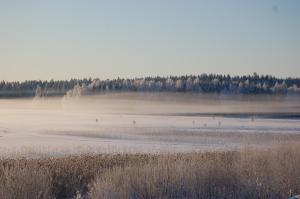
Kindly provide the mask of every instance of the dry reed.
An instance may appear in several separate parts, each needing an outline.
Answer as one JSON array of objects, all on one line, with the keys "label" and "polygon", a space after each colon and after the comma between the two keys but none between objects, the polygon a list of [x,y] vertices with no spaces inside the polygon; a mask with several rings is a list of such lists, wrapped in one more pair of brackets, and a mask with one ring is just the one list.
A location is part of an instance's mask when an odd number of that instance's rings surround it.
[{"label": "dry reed", "polygon": [[260,199],[271,198],[287,198],[292,194],[300,194],[300,144],[292,144],[266,149],[246,149],[239,151],[209,152],[198,153],[150,155],[146,154],[132,155],[127,154],[117,155],[99,155],[93,156],[85,155],[57,158],[35,159],[0,159],[0,199],[15,199],[82,198],[113,198],[142,198],[146,199],[159,198],[203,198],[207,199],[222,198],[256,198]]}]

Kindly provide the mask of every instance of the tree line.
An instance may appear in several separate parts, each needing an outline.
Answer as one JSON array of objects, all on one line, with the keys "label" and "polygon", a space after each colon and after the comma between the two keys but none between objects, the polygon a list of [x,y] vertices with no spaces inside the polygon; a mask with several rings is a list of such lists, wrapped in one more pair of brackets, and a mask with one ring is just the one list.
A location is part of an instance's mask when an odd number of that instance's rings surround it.
[{"label": "tree line", "polygon": [[97,78],[96,79],[88,78],[81,79],[59,80],[42,81],[6,82],[4,81],[0,82],[0,97],[55,96],[66,95],[70,97],[74,96],[85,95],[109,92],[179,92],[202,93],[242,94],[300,94],[300,78],[279,78],[269,75],[259,75],[255,73],[253,75],[241,76],[220,75],[212,74],[190,75],[183,76],[155,77],[151,77],[127,79],[122,78],[101,80]]}]

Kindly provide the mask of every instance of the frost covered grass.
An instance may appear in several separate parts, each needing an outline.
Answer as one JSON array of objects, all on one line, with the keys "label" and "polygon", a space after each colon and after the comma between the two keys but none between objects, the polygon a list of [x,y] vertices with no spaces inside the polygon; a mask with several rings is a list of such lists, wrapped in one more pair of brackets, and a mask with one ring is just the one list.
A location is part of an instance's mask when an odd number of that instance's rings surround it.
[{"label": "frost covered grass", "polygon": [[299,146],[291,146],[279,147],[267,150],[245,150],[237,152],[222,152],[198,154],[192,154],[161,156],[143,165],[130,165],[124,168],[116,168],[96,178],[91,187],[90,194],[91,198],[231,198],[288,198],[291,194],[300,192],[300,155]]},{"label": "frost covered grass", "polygon": [[134,164],[137,162],[142,162],[150,158],[146,155],[99,155],[95,156],[83,155],[78,156],[72,156],[57,158],[33,159],[0,159],[0,199],[22,199],[26,198],[30,199],[39,198],[72,198],[80,193],[88,193],[88,185],[97,175],[101,175],[108,169]]},{"label": "frost covered grass", "polygon": [[139,198],[266,198],[287,198],[292,194],[300,193],[300,142],[288,145],[280,145],[265,149],[245,149],[237,151],[226,151],[178,154],[163,154],[97,155],[84,155],[55,158],[35,159],[0,159],[0,198],[6,199],[31,198]]}]

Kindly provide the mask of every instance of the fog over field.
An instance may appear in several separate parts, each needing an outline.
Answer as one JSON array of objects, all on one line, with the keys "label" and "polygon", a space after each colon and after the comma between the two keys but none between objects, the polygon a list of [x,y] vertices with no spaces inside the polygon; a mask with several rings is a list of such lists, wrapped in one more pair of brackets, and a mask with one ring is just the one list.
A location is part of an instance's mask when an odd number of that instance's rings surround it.
[{"label": "fog over field", "polygon": [[0,136],[1,156],[17,155],[34,157],[70,154],[91,153],[129,153],[186,152],[208,150],[231,149],[246,146],[267,146],[280,142],[295,141],[300,139],[300,124],[299,120],[300,108],[300,102],[297,97],[281,96],[235,96],[178,94],[174,93],[117,93],[71,98],[50,98],[6,99],[0,100]]}]

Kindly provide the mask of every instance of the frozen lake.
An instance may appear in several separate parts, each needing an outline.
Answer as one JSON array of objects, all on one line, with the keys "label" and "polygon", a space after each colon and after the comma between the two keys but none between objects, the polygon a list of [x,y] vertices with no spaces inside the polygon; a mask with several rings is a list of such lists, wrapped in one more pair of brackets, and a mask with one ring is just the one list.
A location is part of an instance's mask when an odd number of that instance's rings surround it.
[{"label": "frozen lake", "polygon": [[68,99],[62,98],[30,99],[0,99],[0,156],[14,155],[33,156],[74,154],[87,153],[129,153],[186,152],[209,150],[216,150],[233,149],[248,146],[262,147],[277,143],[291,142],[300,140],[300,101],[298,97],[292,96],[236,96],[175,94],[157,93],[123,93],[119,94],[109,94]]}]

